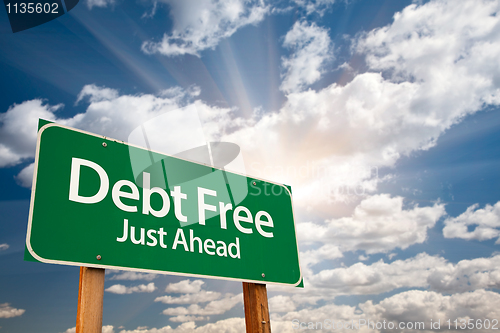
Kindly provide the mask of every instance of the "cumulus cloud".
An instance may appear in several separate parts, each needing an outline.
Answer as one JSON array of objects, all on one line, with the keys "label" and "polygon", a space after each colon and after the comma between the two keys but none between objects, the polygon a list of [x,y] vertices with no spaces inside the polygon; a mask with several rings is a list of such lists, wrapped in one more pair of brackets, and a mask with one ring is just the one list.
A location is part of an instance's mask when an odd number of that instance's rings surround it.
[{"label": "cumulus cloud", "polygon": [[293,311],[296,309],[296,305],[292,298],[289,296],[279,295],[277,296],[271,297],[268,302],[269,304],[269,309],[270,313],[281,312],[288,312]]},{"label": "cumulus cloud", "polygon": [[198,316],[186,315],[177,315],[179,316],[171,317],[169,320],[173,322],[190,322],[201,321],[205,321],[209,319],[209,317]]},{"label": "cumulus cloud", "polygon": [[119,333],[189,333],[239,333],[245,331],[245,322],[243,318],[230,318],[207,324],[203,326],[197,327],[194,322],[186,322],[180,325],[174,329],[170,326],[166,326],[161,328],[141,329],[131,330],[123,330]]},{"label": "cumulus cloud", "polygon": [[[388,263],[380,260],[371,264],[357,263],[351,266],[332,269],[324,269],[314,274],[311,270],[306,270],[306,280],[309,286],[307,296],[316,301],[320,299],[327,299],[340,295],[363,295],[384,293],[403,288],[426,288],[442,293],[457,293],[471,291],[478,289],[498,289],[500,285],[500,254],[489,258],[480,258],[469,260],[462,260],[454,264],[439,256],[431,256],[425,253],[421,253],[414,257],[404,260],[398,260]],[[294,301],[301,303],[309,301],[302,291],[296,291],[292,297]]]},{"label": "cumulus cloud", "polygon": [[89,102],[93,103],[105,101],[110,101],[116,99],[119,95],[117,90],[109,88],[103,87],[99,87],[93,84],[91,84],[83,87],[83,88],[78,95],[75,104],[77,104],[85,98],[88,98]]},{"label": "cumulus cloud", "polygon": [[37,129],[38,119],[41,118],[48,120],[56,120],[55,113],[62,108],[62,104],[51,106],[47,104],[42,99],[33,99],[35,100],[26,101],[20,104],[14,104],[4,113],[0,114],[0,167],[6,167],[15,165],[20,163],[24,160],[33,157],[35,152],[35,144],[37,136]]},{"label": "cumulus cloud", "polygon": [[427,287],[428,283],[427,279],[435,268],[446,263],[445,259],[422,253],[413,258],[405,260],[398,260],[391,263],[386,263],[382,260],[369,265],[362,263],[357,263],[349,267],[322,270],[316,274],[310,276],[307,280],[312,286],[324,290],[328,289],[330,295],[376,294],[390,291],[396,289],[406,287]]},{"label": "cumulus cloud", "polygon": [[[126,96],[119,96],[108,93],[99,92],[109,88],[100,88],[94,85],[89,85],[82,88],[81,98],[89,96],[90,105],[85,113],[79,114],[72,118],[57,118],[56,113],[62,106],[61,104],[52,106],[39,99],[32,100],[11,106],[6,113],[0,114],[0,167],[15,165],[26,159],[34,158],[38,122],[39,118],[87,130],[92,129],[93,132],[124,140],[128,137],[129,133],[140,123],[162,113],[179,107],[174,100],[167,98],[158,98],[152,95]],[[108,99],[103,99],[105,95]]]},{"label": "cumulus cloud", "polygon": [[170,34],[165,33],[160,42],[148,41],[142,44],[142,50],[148,54],[158,53],[170,56],[189,54],[199,56],[199,52],[206,49],[215,48],[221,40],[229,37],[242,27],[260,22],[268,12],[269,8],[262,0],[191,0],[187,1],[163,0],[161,1],[169,5],[171,16],[174,22],[174,27]]},{"label": "cumulus cloud", "polygon": [[[334,244],[342,251],[350,251],[363,250],[369,254],[380,252],[387,252],[396,248],[405,249],[414,244],[423,243],[427,237],[427,230],[433,227],[440,217],[445,214],[444,205],[438,203],[428,207],[420,207],[416,205],[408,209],[403,209],[403,197],[391,197],[385,193],[369,197],[361,202],[354,210],[352,216],[329,220],[322,224],[310,222],[299,223],[297,227],[299,240],[305,242],[320,242]],[[330,254],[331,260],[339,256],[338,251]],[[335,251],[335,247],[331,246],[331,251]]]},{"label": "cumulus cloud", "polygon": [[7,250],[10,246],[8,244],[4,243],[5,244],[0,244],[0,251],[5,250]]},{"label": "cumulus cloud", "polygon": [[[102,326],[102,333],[115,333],[114,328],[112,325],[104,325],[106,326]],[[76,333],[76,327],[72,327],[74,328],[67,329],[64,333]]]},{"label": "cumulus cloud", "polygon": [[192,281],[189,279],[174,283],[172,283],[168,284],[165,290],[166,292],[173,293],[197,293],[201,291],[201,287],[205,282],[201,280],[196,280]]},{"label": "cumulus cloud", "polygon": [[25,311],[24,309],[18,309],[11,307],[9,303],[2,303],[4,304],[0,304],[0,318],[9,318],[21,316]]},{"label": "cumulus cloud", "polygon": [[314,23],[310,24],[304,21],[297,21],[289,32],[285,35],[283,46],[292,49],[292,54],[288,57],[282,58],[282,65],[285,71],[280,89],[286,93],[297,92],[320,79],[323,66],[329,61],[333,59],[331,47],[331,42],[327,29],[318,26]]},{"label": "cumulus cloud", "polygon": [[151,119],[168,112],[178,109],[182,102],[179,98],[185,97],[183,91],[174,96],[163,97],[149,94],[133,95],[119,95],[117,91],[104,87],[98,87],[94,85],[87,85],[82,90],[79,96],[80,100],[86,99],[90,103],[85,113],[81,113],[70,119],[58,119],[57,123],[62,123],[74,127],[87,130],[91,129],[95,133],[108,136],[119,140],[126,141],[130,133],[138,126]]},{"label": "cumulus cloud", "polygon": [[[113,325],[106,325],[102,327],[102,333],[115,333],[115,331]],[[63,333],[75,333],[76,331],[76,327],[72,327],[74,328],[69,328]]]},{"label": "cumulus cloud", "polygon": [[[146,94],[132,95],[121,95],[114,89],[92,85],[88,85],[83,87],[78,97],[78,102],[87,101],[89,105],[84,113],[78,114],[71,118],[58,117],[57,112],[63,105],[51,105],[42,100],[37,99],[13,105],[4,113],[0,115],[0,167],[7,167],[34,160],[38,120],[40,118],[88,131],[127,142],[131,132],[139,126],[152,119],[165,115],[176,114],[177,119],[185,113],[180,108],[187,106],[203,121],[205,141],[216,141],[221,134],[220,128],[226,126],[229,122],[229,114],[232,110],[209,106],[199,101],[191,102],[191,97],[197,94],[196,86],[187,91],[175,88],[161,92],[157,95]],[[29,163],[16,177],[18,184],[30,188],[34,165]],[[162,134],[162,141],[178,144],[179,140],[164,139],[169,135],[179,135],[178,131],[171,131]],[[171,120],[173,117],[164,117],[164,121]],[[184,130],[184,136],[188,135]]]},{"label": "cumulus cloud", "polygon": [[109,280],[142,280],[151,281],[157,277],[159,275],[155,274],[147,273],[142,273],[129,271],[125,271],[118,274],[116,274],[110,277]]},{"label": "cumulus cloud", "polygon": [[483,109],[485,105],[498,105],[500,98],[500,67],[495,59],[500,49],[500,35],[495,33],[500,17],[496,3],[487,1],[463,1],[459,7],[453,1],[432,1],[422,5],[414,4],[394,16],[394,23],[355,38],[353,52],[365,57],[368,71],[355,76],[352,81],[342,86],[334,84],[318,91],[309,90],[287,94],[287,101],[279,112],[262,115],[251,125],[228,135],[226,139],[241,145],[248,160],[252,161],[249,172],[290,184],[301,189],[295,196],[300,204],[310,208],[322,203],[319,210],[326,209],[331,201],[349,199],[349,190],[357,199],[375,190],[378,180],[376,170],[382,167],[391,167],[402,156],[434,146],[440,135],[467,115]]},{"label": "cumulus cloud", "polygon": [[314,13],[319,14],[321,17],[327,9],[333,4],[334,4],[336,0],[293,0],[297,5],[305,9],[307,14],[309,15]]},{"label": "cumulus cloud", "polygon": [[119,332],[122,333],[166,333],[189,332],[197,326],[193,322],[189,322],[181,325],[175,329],[174,329],[170,326],[166,326],[158,329],[156,328],[149,329],[141,327],[136,328],[138,329],[132,330],[123,330]]},{"label": "cumulus cloud", "polygon": [[209,302],[205,307],[202,307],[197,304],[193,304],[188,307],[181,307],[169,308],[165,309],[162,313],[166,315],[173,316],[178,316],[195,315],[199,316],[218,315],[222,314],[228,311],[238,304],[243,302],[243,298],[242,294],[235,295],[228,293],[221,299]]},{"label": "cumulus cloud", "polygon": [[[300,257],[300,261],[303,274],[309,275],[311,271],[311,267],[325,260],[332,260],[344,257],[340,249],[337,245],[329,244],[328,243],[323,245],[316,249],[302,251],[299,253]],[[299,231],[299,235],[302,233]]]},{"label": "cumulus cloud", "polygon": [[112,5],[116,2],[113,0],[86,0],[86,3],[89,10],[90,10],[94,7],[98,7],[103,8],[107,7],[108,5]]},{"label": "cumulus cloud", "polygon": [[496,289],[500,288],[500,256],[497,255],[490,258],[478,258],[470,260],[463,260],[455,264],[448,263],[444,265],[432,269],[430,274],[427,279],[430,288],[437,291],[445,293],[451,293],[469,291],[476,289],[487,289],[491,288]]},{"label": "cumulus cloud", "polygon": [[[318,322],[323,324],[325,320],[345,321],[358,320],[365,317],[356,312],[356,306],[328,304],[320,307],[302,309],[297,311],[292,311],[282,315],[275,313],[271,314],[271,322],[272,332],[290,333],[299,331],[299,327],[292,326],[292,320],[298,320],[299,322],[306,322],[305,327],[310,322],[314,323],[313,325]],[[367,330],[362,328],[356,331],[363,333],[367,332]],[[318,331],[321,332],[321,326],[318,326]],[[344,332],[340,328],[339,330],[335,329],[335,331]]]},{"label": "cumulus cloud", "polygon": [[[457,217],[449,217],[444,222],[443,234],[445,238],[459,238],[469,240],[477,240],[481,241],[499,237],[500,233],[500,202],[497,202],[494,206],[488,205],[480,209],[478,204],[468,207],[466,211]],[[474,226],[473,230],[469,231],[469,226]],[[496,243],[498,244],[500,239],[497,239]]]},{"label": "cumulus cloud", "polygon": [[195,293],[189,294],[185,294],[178,297],[175,297],[167,295],[155,298],[155,302],[161,302],[167,304],[187,304],[200,303],[212,301],[219,299],[221,295],[221,293],[213,291],[208,291],[202,290]]},{"label": "cumulus cloud", "polygon": [[151,283],[150,283],[146,285],[142,284],[137,286],[127,287],[123,285],[119,284],[114,285],[106,289],[104,290],[115,294],[121,294],[142,293],[150,293],[156,290],[157,289],[152,281]]},{"label": "cumulus cloud", "polygon": [[[445,320],[452,319],[465,319],[466,323],[470,317],[475,323],[477,318],[483,320],[487,319],[491,320],[497,318],[500,313],[498,306],[500,305],[500,295],[494,292],[482,290],[446,296],[435,292],[412,290],[395,295],[386,299],[375,305],[370,301],[360,305],[361,310],[363,310],[367,317],[384,319],[391,321],[409,323],[423,322],[429,331],[431,318],[435,322],[441,320],[441,328],[448,328]],[[484,332],[483,327],[472,329],[466,331],[477,332]],[[408,329],[403,332],[409,332],[412,330]]]},{"label": "cumulus cloud", "polygon": [[23,187],[30,188],[32,185],[33,176],[34,172],[34,163],[32,163],[27,166],[21,170],[21,171],[15,178],[18,184]]},{"label": "cumulus cloud", "polygon": [[[459,7],[452,0],[435,0],[422,5],[413,4],[407,7],[402,12],[394,14],[394,22],[389,26],[370,31],[358,41],[357,50],[367,55],[366,60],[371,69],[391,71],[392,80],[403,81],[425,82],[434,85],[447,82],[456,88],[451,91],[447,85],[441,87],[441,91],[434,92],[436,97],[447,90],[454,95],[446,99],[440,98],[443,107],[458,103],[451,97],[458,96],[466,89],[471,89],[467,95],[461,97],[460,101],[467,103],[455,112],[459,113],[475,109],[483,103],[498,103],[499,94],[494,81],[500,66],[491,62],[498,52],[499,35],[495,33],[498,26],[498,16],[499,4],[495,1],[484,0],[476,1],[463,1]],[[436,120],[440,118],[440,113],[435,113]],[[449,81],[459,77],[459,81]],[[468,76],[467,81],[462,75]]]},{"label": "cumulus cloud", "polygon": [[[182,293],[184,294],[176,297],[168,295],[155,298],[155,302],[161,302],[167,304],[191,304],[189,307],[182,307],[164,309],[163,314],[172,316],[169,320],[176,322],[199,321],[208,320],[210,315],[215,315],[222,314],[226,312],[242,301],[242,294],[237,295],[229,294],[222,295],[220,292],[202,290],[201,288],[204,283],[201,279],[192,281],[188,279],[175,283],[171,283],[167,286],[165,291],[171,293]],[[196,303],[208,303],[203,307]]]},{"label": "cumulus cloud", "polygon": [[[405,332],[415,331],[416,323],[423,323],[423,331],[430,332],[435,331],[430,326],[431,319],[434,322],[440,321],[442,330],[448,331],[447,320],[451,318],[459,320],[473,318],[475,323],[476,318],[493,320],[499,316],[500,295],[494,292],[482,290],[457,294],[449,296],[430,291],[411,290],[400,293],[384,299],[375,305],[372,300],[353,306],[329,304],[316,308],[308,308],[297,311],[293,311],[281,316],[277,314],[273,315],[271,319],[272,330],[276,332],[287,333],[297,332],[292,325],[292,319],[307,323],[312,322],[314,327],[317,323],[324,324],[328,318],[330,326],[333,319],[337,324],[341,322],[350,325],[354,323],[356,330],[363,333],[384,331],[380,325],[378,329],[365,325],[360,327],[360,323],[367,323],[369,319],[373,326],[379,321],[382,326],[385,319],[387,326],[391,321],[396,327],[386,331]],[[474,329],[470,332],[484,332],[484,329]],[[343,332],[353,331],[349,329],[337,329]],[[453,325],[450,331],[461,331],[455,330]],[[399,323],[403,323],[400,330]]]}]

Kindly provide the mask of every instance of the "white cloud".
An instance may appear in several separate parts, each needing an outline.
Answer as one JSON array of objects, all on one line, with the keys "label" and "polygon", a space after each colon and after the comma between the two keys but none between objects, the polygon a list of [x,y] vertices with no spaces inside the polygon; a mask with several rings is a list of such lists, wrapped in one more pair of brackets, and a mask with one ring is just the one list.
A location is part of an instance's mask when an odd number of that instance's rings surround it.
[{"label": "white cloud", "polygon": [[463,1],[459,7],[453,1],[434,1],[421,5],[413,4],[397,15],[393,24],[357,37],[354,51],[365,56],[369,72],[356,75],[352,81],[342,86],[333,84],[319,91],[308,90],[287,95],[287,101],[280,111],[260,116],[253,124],[243,127],[223,139],[240,144],[247,160],[252,161],[247,169],[252,174],[290,184],[301,191],[294,191],[296,200],[302,207],[329,212],[330,201],[359,199],[375,190],[378,180],[377,168],[394,166],[398,159],[415,151],[432,147],[441,134],[469,114],[479,111],[487,105],[498,105],[500,100],[500,66],[496,60],[500,47],[500,35],[495,33],[500,17],[496,13],[498,5],[494,2],[476,1]]},{"label": "white cloud", "polygon": [[[56,112],[62,105],[52,106],[39,99],[28,101],[11,106],[8,111],[0,115],[0,167],[9,167],[34,158],[37,134],[38,117],[65,125],[81,129],[127,142],[130,133],[140,125],[147,121],[162,115],[171,114],[173,110],[178,110],[190,102],[190,98],[198,93],[198,88],[192,87],[187,92],[176,88],[161,92],[158,96],[149,94],[135,95],[119,95],[116,90],[87,84],[82,90],[78,98],[79,102],[86,100],[90,103],[86,111],[71,118],[57,118]],[[219,126],[226,126],[229,122],[230,109],[223,109],[209,106],[199,101],[189,103],[190,110],[194,110],[203,119],[206,141],[215,141],[221,132]],[[33,165],[27,165],[16,178],[17,182],[22,186],[31,187]],[[175,142],[175,140],[164,140],[166,133],[162,133],[164,141]],[[189,136],[188,131],[184,131],[184,136]]]},{"label": "white cloud", "polygon": [[186,315],[180,315],[173,317],[169,318],[170,321],[175,322],[189,322],[202,321],[209,320],[209,317],[196,316]]},{"label": "white cloud", "polygon": [[0,318],[9,318],[21,316],[25,311],[24,309],[18,309],[11,307],[9,303],[2,303],[4,304],[0,304]]},{"label": "white cloud", "polygon": [[7,112],[0,114],[0,167],[12,166],[21,163],[24,159],[33,158],[35,151],[35,144],[37,136],[37,131],[38,119],[41,118],[48,120],[56,120],[55,114],[62,106],[61,104],[52,106],[45,104],[43,100],[39,99],[27,101],[20,104],[15,104],[8,109]]},{"label": "white cloud", "polygon": [[106,289],[105,290],[105,291],[117,294],[124,294],[139,293],[143,293],[145,292],[150,293],[156,290],[157,289],[152,281],[151,283],[150,283],[146,285],[142,284],[137,286],[129,287],[119,284],[114,285]]},{"label": "white cloud", "polygon": [[239,333],[245,331],[245,322],[243,318],[229,318],[227,319],[221,320],[214,323],[210,323],[203,326],[197,327],[194,322],[187,322],[180,325],[174,329],[169,326],[166,326],[162,328],[140,329],[132,330],[123,330],[119,333]]},{"label": "white cloud", "polygon": [[296,309],[296,305],[292,298],[289,296],[278,295],[273,297],[269,298],[268,302],[269,306],[269,311],[270,313],[281,312],[288,312],[293,311]]},{"label": "white cloud", "polygon": [[0,251],[5,250],[7,250],[10,246],[8,244],[4,243],[5,244],[0,244]]},{"label": "white cloud", "polygon": [[[102,326],[102,333],[115,333],[114,328],[112,325],[105,325],[107,326]],[[76,331],[76,327],[72,327],[74,328],[67,329],[64,333],[75,333]]]},{"label": "white cloud", "polygon": [[227,319],[221,320],[214,323],[206,324],[206,325],[199,327],[194,330],[194,333],[238,333],[245,332],[245,322],[243,318],[231,318]]},{"label": "white cloud", "polygon": [[[383,300],[378,305],[373,305],[371,301],[359,305],[368,318],[378,318],[382,320],[394,321],[407,323],[412,322],[424,322],[425,326],[428,331],[435,331],[430,329],[430,320],[436,321],[441,320],[441,329],[448,330],[446,321],[449,319],[453,320],[458,318],[460,326],[460,319],[465,319],[466,324],[469,318],[472,318],[475,325],[477,319],[486,320],[497,319],[500,314],[500,295],[494,292],[481,290],[447,296],[433,292],[413,290],[398,294]],[[485,330],[481,328],[477,329],[466,330],[473,332],[484,332]],[[407,329],[402,332],[409,332],[412,330]],[[453,325],[451,330],[455,331]]]},{"label": "white cloud", "polygon": [[52,106],[39,99],[32,100],[11,106],[6,113],[0,114],[0,121],[2,125],[0,129],[0,167],[15,165],[26,159],[34,158],[37,133],[38,119],[40,118],[83,129],[90,129],[94,132],[112,137],[123,140],[127,138],[129,133],[143,120],[147,120],[163,112],[178,108],[177,104],[173,100],[166,98],[157,98],[151,95],[129,96],[123,96],[104,101],[101,97],[107,94],[99,92],[108,88],[98,88],[92,85],[82,89],[89,98],[91,102],[86,112],[69,119],[57,118],[55,112],[61,108],[61,104]]},{"label": "white cloud", "polygon": [[199,56],[199,52],[206,49],[215,48],[221,40],[229,37],[242,27],[260,22],[269,10],[262,0],[186,0],[182,1],[168,0],[162,0],[170,7],[170,14],[174,22],[173,31],[169,34],[165,33],[162,40],[158,42],[148,41],[142,44],[142,50],[147,53],[158,53],[170,56],[189,54]]},{"label": "white cloud", "polygon": [[147,273],[142,273],[129,271],[125,271],[110,277],[109,280],[142,280],[151,281],[157,277],[159,275],[155,274]]},{"label": "white cloud", "polygon": [[[499,94],[496,79],[500,66],[492,61],[498,53],[500,36],[495,33],[500,18],[496,15],[500,8],[497,1],[482,0],[478,1],[470,0],[461,2],[459,7],[454,1],[444,0],[435,0],[422,5],[413,4],[407,7],[401,12],[394,15],[394,21],[391,25],[371,31],[359,40],[357,50],[366,54],[368,65],[375,70],[392,71],[392,80],[420,82],[434,86],[438,91],[425,91],[427,97],[433,100],[432,96],[437,97],[446,110],[435,109],[434,120],[439,120],[444,113],[452,112],[450,106],[457,104],[453,97],[457,97],[464,105],[455,111],[457,116],[461,113],[472,111],[480,107],[482,103],[498,103]],[[452,94],[443,99],[444,92]],[[469,94],[461,95],[465,90]]]},{"label": "white cloud", "polygon": [[[481,241],[499,237],[500,233],[500,202],[497,202],[494,206],[488,205],[481,209],[478,209],[479,205],[477,204],[468,207],[466,211],[457,217],[449,217],[444,222],[443,234],[445,238],[460,238],[468,240],[477,240]],[[475,226],[473,230],[469,231],[468,226]],[[497,244],[500,242],[497,239]]]},{"label": "white cloud", "polygon": [[390,253],[386,256],[390,259],[388,260],[392,260],[392,258],[393,258],[398,254],[394,253]]},{"label": "white cloud", "polygon": [[[369,319],[373,326],[379,321],[381,328],[385,319],[387,326],[389,322],[394,322],[396,328],[385,331],[405,332],[409,333],[417,330],[405,329],[398,329],[399,323],[408,324],[424,323],[424,332],[436,332],[430,326],[431,318],[433,322],[441,321],[441,330],[455,332],[454,325],[449,330],[446,321],[450,320],[459,319],[459,325],[462,318],[466,321],[470,318],[476,320],[495,319],[500,315],[500,294],[493,292],[481,290],[448,296],[429,291],[409,290],[384,299],[377,304],[370,301],[353,306],[329,304],[315,308],[308,308],[297,311],[290,312],[282,316],[276,314],[271,317],[272,332],[289,333],[296,332],[292,325],[292,319],[307,323],[312,322],[314,327],[317,323],[327,323],[331,324],[333,319],[338,324],[342,322],[350,325],[354,322],[356,331],[363,333],[374,332],[384,332],[384,330],[365,326],[360,327],[359,323],[367,323]],[[335,331],[346,332],[352,332],[354,329],[335,329]],[[484,329],[477,329],[470,332],[484,332]]]},{"label": "white cloud", "polygon": [[362,263],[357,263],[349,267],[344,267],[332,269],[325,269],[307,278],[307,282],[316,288],[320,288],[323,291],[328,291],[329,295],[377,294],[405,287],[427,287],[428,283],[427,279],[431,273],[436,267],[445,265],[446,260],[442,258],[432,256],[422,253],[413,258],[386,263],[381,260],[370,265]]},{"label": "white cloud", "polygon": [[322,16],[327,9],[333,4],[334,4],[336,0],[293,0],[297,5],[303,7],[306,11],[308,15],[315,13],[318,14]]},{"label": "white cloud", "polygon": [[85,85],[78,95],[75,104],[77,104],[85,98],[88,98],[89,102],[93,103],[105,101],[110,101],[115,99],[119,97],[118,91],[114,89],[103,87],[99,87],[93,84]]},{"label": "white cloud", "polygon": [[455,264],[449,263],[432,269],[430,274],[427,280],[431,289],[445,293],[451,293],[469,291],[477,289],[500,288],[500,256],[498,255],[489,258],[478,258],[470,260],[463,260]]},{"label": "white cloud", "polygon": [[108,5],[112,5],[116,2],[113,0],[86,0],[86,3],[89,10],[90,10],[94,7],[98,7],[103,8],[107,7]]},{"label": "white cloud", "polygon": [[[199,280],[190,281],[189,279],[174,283],[169,284],[166,288],[166,292],[175,293],[185,293],[177,297],[167,295],[155,298],[155,302],[161,302],[167,304],[191,304],[189,307],[182,307],[164,309],[163,314],[172,316],[169,320],[176,322],[199,321],[208,320],[210,315],[222,314],[229,310],[242,301],[242,295],[225,294],[221,299],[222,294],[220,292],[200,290],[205,281]],[[202,307],[196,303],[205,303],[210,302]]]},{"label": "white cloud", "polygon": [[69,119],[58,119],[57,122],[70,126],[86,130],[90,130],[94,133],[104,135],[120,140],[126,141],[129,135],[136,127],[153,118],[179,108],[182,102],[180,98],[184,97],[184,93],[179,91],[179,95],[166,97],[159,97],[151,94],[133,95],[120,95],[112,89],[91,85],[87,85],[81,90],[80,99],[87,98],[90,103],[85,113],[79,114]]},{"label": "white cloud", "polygon": [[166,292],[173,293],[197,293],[201,291],[201,287],[205,282],[201,280],[196,280],[192,281],[188,279],[176,283],[172,283],[168,284],[165,290]]},{"label": "white cloud", "polygon": [[[462,260],[455,264],[448,262],[443,258],[422,253],[414,257],[404,260],[398,260],[388,263],[380,260],[369,265],[362,263],[357,263],[351,266],[332,269],[324,269],[314,274],[311,270],[305,270],[306,275],[305,280],[308,285],[309,290],[305,293],[294,291],[293,299],[300,304],[309,300],[303,294],[312,298],[316,297],[315,301],[322,299],[327,299],[340,295],[378,294],[404,288],[429,288],[440,293],[455,293],[471,291],[478,289],[500,288],[500,255],[489,258],[479,258],[471,260]],[[285,288],[280,290],[286,292]]]},{"label": "white cloud", "polygon": [[420,207],[416,205],[408,209],[403,209],[403,197],[392,198],[388,195],[382,194],[369,197],[361,202],[354,210],[353,216],[329,220],[322,224],[307,222],[298,224],[297,227],[299,240],[305,242],[319,242],[335,244],[343,251],[350,251],[363,250],[369,254],[380,252],[387,252],[396,248],[405,249],[414,244],[423,243],[427,237],[427,230],[433,227],[440,217],[445,214],[444,205],[437,203],[429,207]]},{"label": "white cloud", "polygon": [[[325,320],[336,321],[346,321],[357,320],[364,317],[356,313],[356,307],[354,306],[328,304],[320,307],[301,309],[302,310],[288,312],[287,314],[281,315],[275,313],[271,315],[271,324],[272,332],[289,333],[300,331],[308,331],[303,329],[299,329],[300,327],[293,326],[293,320],[298,320],[299,322],[306,322],[305,326],[307,326],[309,322],[312,322],[315,328],[315,323],[320,322],[323,324]],[[332,330],[327,328],[323,330],[319,329],[318,325],[318,332]],[[364,333],[368,330],[360,329],[356,332]],[[338,329],[333,330],[336,331],[345,332],[344,330]]]},{"label": "white cloud", "polygon": [[[330,260],[337,259],[343,257],[343,255],[341,251],[337,245],[329,244],[327,243],[316,249],[302,251],[299,253],[300,257],[300,262],[303,275],[308,275],[312,274],[311,267],[325,260]],[[299,228],[298,229],[299,240],[300,238],[301,232]],[[303,224],[298,224],[299,226]]]},{"label": "white cloud", "polygon": [[289,58],[282,58],[282,65],[285,71],[280,89],[287,93],[300,91],[309,85],[319,80],[322,73],[322,69],[327,62],[333,59],[331,45],[331,41],[326,28],[318,27],[315,23],[309,24],[304,21],[297,21],[289,32],[285,35],[283,46],[293,50]]},{"label": "white cloud", "polygon": [[155,16],[157,9],[158,2],[157,0],[153,0],[153,5],[150,11],[148,12],[149,11],[144,12],[142,16],[141,17],[142,19],[153,18]]},{"label": "white cloud", "polygon": [[205,316],[212,315],[219,315],[224,313],[228,311],[238,304],[243,302],[243,298],[242,294],[235,295],[228,293],[221,299],[209,302],[205,307],[201,307],[197,304],[193,304],[188,307],[181,307],[169,308],[165,309],[162,313],[166,315],[172,316],[195,315]]},{"label": "white cloud", "polygon": [[155,302],[161,302],[167,304],[187,304],[200,303],[212,301],[216,300],[221,297],[221,293],[213,291],[208,291],[202,290],[195,293],[189,294],[185,294],[178,297],[169,296],[169,295],[158,297],[155,300]]},{"label": "white cloud", "polygon": [[192,332],[192,331],[196,326],[194,322],[189,322],[187,323],[181,324],[181,325],[174,329],[170,326],[166,326],[158,329],[156,328],[149,329],[140,327],[134,330],[121,330],[120,333],[169,333],[188,332]]},{"label": "white cloud", "polygon": [[31,188],[32,184],[34,169],[34,163],[30,164],[24,168],[22,170],[15,178],[18,184],[23,187],[30,188]]}]

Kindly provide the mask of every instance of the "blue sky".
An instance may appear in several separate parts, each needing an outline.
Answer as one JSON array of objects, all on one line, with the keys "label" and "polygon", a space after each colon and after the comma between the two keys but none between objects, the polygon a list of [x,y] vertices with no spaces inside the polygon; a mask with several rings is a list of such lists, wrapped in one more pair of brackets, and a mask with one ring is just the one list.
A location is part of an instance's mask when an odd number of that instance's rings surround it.
[{"label": "blue sky", "polygon": [[[498,167],[500,162],[500,119],[497,114],[500,101],[500,1],[378,1],[356,0],[227,1],[82,0],[72,11],[50,22],[13,35],[5,12],[0,9],[0,177],[0,332],[74,332],[79,277],[78,268],[23,261],[38,117],[125,141],[137,126],[182,107],[197,108],[206,141],[227,141],[240,145],[246,173],[292,185],[301,262],[305,289],[268,286],[272,332],[295,332],[293,321],[309,322],[365,320],[401,323],[475,319],[500,319],[499,270],[500,203]],[[108,271],[105,284],[103,332],[141,333],[176,332],[242,332],[244,327],[241,282]],[[385,331],[363,327],[360,331]]]}]

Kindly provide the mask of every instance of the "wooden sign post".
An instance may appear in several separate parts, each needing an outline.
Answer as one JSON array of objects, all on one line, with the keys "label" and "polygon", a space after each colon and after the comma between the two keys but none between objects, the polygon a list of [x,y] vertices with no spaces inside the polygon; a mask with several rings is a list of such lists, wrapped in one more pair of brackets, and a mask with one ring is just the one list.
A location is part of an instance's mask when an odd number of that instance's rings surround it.
[{"label": "wooden sign post", "polygon": [[76,326],[76,333],[98,333],[102,332],[103,300],[104,292],[105,269],[85,267],[80,267],[80,274],[79,291]]},{"label": "wooden sign post", "polygon": [[243,291],[245,315],[246,331],[248,333],[271,333],[271,328],[269,314],[267,294],[266,285],[264,284],[249,283],[243,282]]},{"label": "wooden sign post", "polygon": [[[76,325],[76,333],[97,333],[102,332],[103,301],[105,273],[104,269],[85,267],[80,267],[80,273],[79,290]],[[246,330],[247,333],[271,333],[266,285],[262,284],[249,283],[243,282],[243,290]]]}]

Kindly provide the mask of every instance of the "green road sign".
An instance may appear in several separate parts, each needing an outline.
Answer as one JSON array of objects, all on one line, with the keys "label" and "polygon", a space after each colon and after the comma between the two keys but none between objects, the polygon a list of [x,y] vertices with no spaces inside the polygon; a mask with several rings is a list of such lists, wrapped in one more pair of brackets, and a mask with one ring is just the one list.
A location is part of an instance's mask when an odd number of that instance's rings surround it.
[{"label": "green road sign", "polygon": [[36,260],[47,263],[130,270],[229,279],[259,283],[275,283],[297,286],[301,279],[291,194],[288,187],[144,149],[119,141],[55,124],[49,123],[39,129],[27,238],[27,251]]}]

